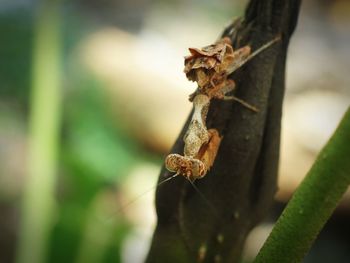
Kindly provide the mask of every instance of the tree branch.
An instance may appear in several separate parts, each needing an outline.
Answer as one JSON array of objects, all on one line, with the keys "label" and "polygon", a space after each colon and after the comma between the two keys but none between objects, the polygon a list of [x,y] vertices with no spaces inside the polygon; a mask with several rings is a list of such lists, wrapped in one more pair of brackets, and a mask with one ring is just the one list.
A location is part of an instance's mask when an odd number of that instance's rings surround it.
[{"label": "tree branch", "polygon": [[[232,76],[237,85],[236,96],[257,107],[259,112],[255,113],[237,103],[217,100],[212,102],[207,119],[207,128],[216,128],[223,137],[219,152],[211,171],[202,179],[195,182],[202,195],[198,194],[188,181],[179,177],[157,188],[156,205],[158,220],[147,262],[214,262],[219,259],[223,262],[238,262],[247,234],[266,214],[272,202],[276,189],[276,181],[279,153],[281,110],[284,92],[285,64],[288,42],[297,22],[300,1],[292,0],[281,1],[277,0],[251,0],[247,9],[245,19],[232,40],[236,47],[249,44],[255,50],[277,36],[281,36],[282,40],[255,57]],[[188,125],[188,119],[171,152],[182,154],[184,145],[182,139]],[[170,173],[163,168],[159,180],[169,177]],[[226,29],[224,36],[230,31]]]}]

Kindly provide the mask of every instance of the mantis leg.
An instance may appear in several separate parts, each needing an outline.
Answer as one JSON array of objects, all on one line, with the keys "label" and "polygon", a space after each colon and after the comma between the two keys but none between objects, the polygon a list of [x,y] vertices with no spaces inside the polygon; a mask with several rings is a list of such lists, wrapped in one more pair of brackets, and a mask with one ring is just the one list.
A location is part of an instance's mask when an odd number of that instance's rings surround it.
[{"label": "mantis leg", "polygon": [[209,136],[209,142],[203,146],[198,154],[197,158],[203,162],[205,166],[207,171],[211,168],[214,163],[217,154],[221,141],[222,137],[220,137],[219,132],[215,129],[210,129],[208,130]]}]

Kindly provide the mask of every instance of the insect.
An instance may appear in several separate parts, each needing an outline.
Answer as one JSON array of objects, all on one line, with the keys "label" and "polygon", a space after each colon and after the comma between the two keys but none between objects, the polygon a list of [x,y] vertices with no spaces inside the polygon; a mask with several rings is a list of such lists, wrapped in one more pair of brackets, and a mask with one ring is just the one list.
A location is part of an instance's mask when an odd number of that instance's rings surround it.
[{"label": "insect", "polygon": [[169,171],[178,173],[184,176],[191,181],[201,178],[206,174],[208,170],[212,165],[216,155],[221,139],[217,130],[213,129],[207,130],[206,125],[206,119],[210,103],[210,99],[207,95],[201,94],[197,94],[193,100],[194,110],[190,124],[184,138],[185,145],[184,148],[184,156],[177,154],[170,154],[167,156],[165,161],[166,167]]},{"label": "insect", "polygon": [[[192,185],[202,198],[211,208],[215,212],[215,208],[199,190],[193,182],[197,179],[203,178],[208,172],[214,163],[222,139],[217,129],[207,129],[206,122],[209,107],[212,99],[231,100],[235,100],[252,111],[258,112],[257,108],[242,100],[232,95],[227,94],[235,89],[235,82],[227,77],[258,54],[279,40],[280,36],[275,38],[251,53],[251,48],[247,45],[235,50],[233,49],[232,44],[229,38],[225,37],[213,44],[200,49],[194,48],[189,48],[190,56],[185,57],[185,67],[184,72],[189,80],[197,82],[198,86],[195,92],[190,95],[189,99],[193,104],[194,109],[190,123],[184,137],[184,150],[183,155],[174,153],[169,154],[165,160],[165,167],[171,172],[176,173],[156,184],[156,188],[180,175],[184,176]],[[154,189],[154,186],[122,206],[121,210],[135,202],[140,198]],[[235,23],[230,31],[234,31]]]},{"label": "insect", "polygon": [[195,92],[189,96],[189,100],[193,102],[194,110],[190,124],[184,138],[184,155],[176,154],[169,154],[165,160],[165,165],[168,170],[172,172],[176,172],[175,176],[182,175],[192,182],[197,179],[203,178],[212,166],[215,159],[222,139],[216,129],[211,129],[207,130],[206,121],[211,99],[233,100],[237,101],[247,108],[255,112],[259,112],[255,107],[232,95],[226,95],[235,89],[235,81],[227,77],[258,54],[280,39],[280,37],[275,38],[252,53],[250,46],[246,45],[236,50],[233,49],[231,41],[228,37],[224,37],[214,44],[201,48],[189,48],[191,55],[185,58],[185,67],[184,71],[188,79],[197,83],[198,87]]}]

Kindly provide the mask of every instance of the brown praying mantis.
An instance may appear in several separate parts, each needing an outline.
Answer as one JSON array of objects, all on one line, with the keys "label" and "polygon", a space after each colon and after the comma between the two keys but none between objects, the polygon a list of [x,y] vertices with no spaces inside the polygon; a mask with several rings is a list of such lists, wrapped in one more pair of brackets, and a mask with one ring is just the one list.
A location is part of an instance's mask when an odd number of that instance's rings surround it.
[{"label": "brown praying mantis", "polygon": [[182,175],[192,182],[205,176],[214,163],[222,138],[216,129],[211,129],[207,130],[206,121],[208,110],[212,99],[235,100],[254,112],[259,112],[255,107],[232,95],[228,96],[227,94],[235,89],[235,81],[227,77],[261,52],[269,47],[281,38],[277,37],[265,44],[252,53],[249,45],[244,46],[236,50],[233,49],[231,41],[228,37],[224,37],[214,44],[201,48],[189,48],[191,55],[185,58],[185,67],[184,71],[188,79],[197,83],[198,87],[196,91],[190,95],[189,99],[193,104],[194,108],[193,115],[184,138],[184,155],[176,154],[169,154],[165,160],[165,167],[171,172],[177,173],[171,177]]},{"label": "brown praying mantis", "polygon": [[[190,56],[185,57],[185,67],[184,71],[188,79],[197,83],[198,87],[195,92],[190,95],[189,99],[193,104],[194,109],[191,120],[184,137],[184,150],[183,155],[173,153],[168,155],[165,160],[165,166],[168,171],[176,173],[157,184],[157,187],[171,180],[179,175],[184,176],[192,185],[206,202],[212,207],[211,203],[204,197],[196,186],[193,181],[204,177],[213,165],[222,139],[217,129],[207,129],[206,124],[206,120],[210,104],[212,99],[229,100],[235,100],[251,111],[258,112],[257,108],[242,100],[232,95],[227,94],[235,89],[235,81],[227,77],[264,50],[280,40],[280,37],[276,37],[251,53],[251,47],[246,45],[236,50],[233,49],[231,41],[227,36],[220,39],[214,44],[201,48],[189,48]],[[140,195],[123,206],[124,208],[138,200],[142,196],[155,188],[153,187]],[[235,27],[240,21],[236,20],[231,27],[230,31],[235,31]]]}]

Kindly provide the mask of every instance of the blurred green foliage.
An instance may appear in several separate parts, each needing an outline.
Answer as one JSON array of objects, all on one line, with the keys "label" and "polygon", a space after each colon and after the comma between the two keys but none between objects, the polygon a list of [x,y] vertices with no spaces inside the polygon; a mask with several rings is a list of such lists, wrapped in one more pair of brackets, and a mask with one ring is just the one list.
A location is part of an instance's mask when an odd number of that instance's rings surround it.
[{"label": "blurred green foliage", "polygon": [[[58,220],[53,233],[50,258],[49,262],[69,262],[69,259],[75,258],[83,237],[88,218],[91,214],[92,204],[99,193],[112,190],[118,191],[117,186],[127,175],[128,170],[136,161],[134,157],[136,152],[132,148],[132,141],[113,125],[113,121],[105,106],[106,102],[103,95],[103,90],[96,80],[89,78],[72,84],[72,89],[67,93],[65,104],[64,125],[63,146],[61,154],[62,162],[60,177],[59,203],[57,204],[59,208]],[[119,257],[117,253],[120,249],[122,238],[127,232],[128,225],[121,217],[120,222],[113,227],[114,239],[110,241],[109,247],[106,251],[106,262],[115,262]]]},{"label": "blurred green foliage", "polygon": [[1,37],[0,46],[0,77],[1,85],[0,92],[2,100],[6,99],[10,99],[23,106],[27,105],[29,92],[30,80],[31,56],[33,37],[32,17],[26,12],[17,12],[13,13],[4,13],[0,15],[0,33]]},{"label": "blurred green foliage", "polygon": [[[106,100],[106,95],[103,86],[91,73],[81,69],[76,69],[73,75],[66,71],[64,82],[66,86],[61,88],[64,95],[63,109],[63,127],[59,163],[59,176],[57,186],[57,197],[54,218],[54,227],[50,236],[49,252],[47,262],[85,262],[84,257],[91,257],[90,262],[119,262],[123,239],[131,229],[131,225],[123,215],[119,212],[108,211],[108,206],[102,209],[98,208],[105,203],[121,203],[118,199],[119,187],[133,166],[146,158],[150,160],[149,155],[138,148],[136,142],[120,129],[119,121],[114,119]],[[0,30],[2,37],[0,44],[0,79],[1,83],[0,92],[0,104],[10,104],[9,112],[0,112],[0,115],[11,113],[11,106],[22,109],[22,115],[18,121],[23,122],[27,120],[28,114],[32,64],[33,32],[33,18],[30,10],[18,12],[11,12],[0,15]],[[64,58],[65,72],[69,67],[68,59],[84,32],[88,31],[82,22],[68,16],[64,28]],[[10,258],[14,257],[16,243],[13,237],[2,237],[12,242]],[[19,207],[19,199],[11,200],[10,206]],[[96,231],[97,235],[90,236],[90,231]],[[6,124],[0,122],[0,127]],[[0,256],[0,261],[6,257]]]}]

